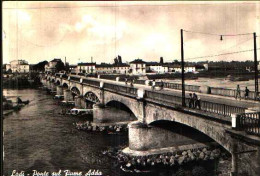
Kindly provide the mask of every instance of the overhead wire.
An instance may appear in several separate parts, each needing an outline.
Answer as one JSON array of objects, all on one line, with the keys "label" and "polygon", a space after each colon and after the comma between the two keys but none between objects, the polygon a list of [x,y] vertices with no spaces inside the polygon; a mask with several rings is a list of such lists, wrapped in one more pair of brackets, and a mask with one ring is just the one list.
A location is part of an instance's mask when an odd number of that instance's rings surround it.
[{"label": "overhead wire", "polygon": [[248,33],[234,34],[223,34],[209,33],[196,31],[182,30],[185,32],[190,33],[194,33],[206,35],[221,36],[238,36],[247,35],[251,35],[254,33]]},{"label": "overhead wire", "polygon": [[[234,52],[224,53],[214,55],[202,56],[190,58],[184,59],[187,60],[195,59],[202,58],[216,57],[219,56],[228,55],[242,53],[247,52],[254,51],[254,49],[249,49],[247,50],[243,50]],[[255,49],[258,50],[260,49],[260,48]]]}]

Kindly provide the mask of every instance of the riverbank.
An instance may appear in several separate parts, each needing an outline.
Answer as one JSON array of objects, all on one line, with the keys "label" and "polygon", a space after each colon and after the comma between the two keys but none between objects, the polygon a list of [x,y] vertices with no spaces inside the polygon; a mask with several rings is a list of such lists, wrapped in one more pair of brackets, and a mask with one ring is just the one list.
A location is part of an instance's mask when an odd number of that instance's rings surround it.
[{"label": "riverbank", "polygon": [[87,121],[83,122],[79,122],[75,124],[76,129],[86,131],[96,132],[100,132],[108,134],[115,134],[123,132],[127,132],[128,130],[127,126],[129,122],[125,122],[109,123],[105,124],[107,123],[102,124],[98,123],[94,123],[90,121]]},{"label": "riverbank", "polygon": [[218,148],[200,148],[189,150],[182,150],[174,152],[169,152],[162,154],[156,154],[141,156],[134,156],[126,154],[122,151],[123,147],[119,148],[111,148],[102,152],[102,154],[107,156],[116,160],[121,167],[122,170],[126,172],[137,173],[141,173],[152,172],[156,170],[171,170],[174,176],[211,176],[215,175],[222,176],[227,176],[231,167],[230,162],[230,156],[224,151]]},{"label": "riverbank", "polygon": [[8,75],[8,77],[3,77],[3,88],[9,89],[13,89],[30,88],[36,88],[40,86],[41,84],[39,76],[37,73],[32,74],[26,73],[28,74],[22,74],[18,75],[14,74]]}]

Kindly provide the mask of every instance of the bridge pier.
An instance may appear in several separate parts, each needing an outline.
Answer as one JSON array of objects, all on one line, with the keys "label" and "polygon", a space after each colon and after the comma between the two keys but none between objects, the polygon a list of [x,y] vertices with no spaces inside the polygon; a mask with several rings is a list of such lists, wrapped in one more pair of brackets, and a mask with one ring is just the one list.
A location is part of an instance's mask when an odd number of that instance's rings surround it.
[{"label": "bridge pier", "polygon": [[[129,133],[128,131],[129,139],[129,149],[135,151],[145,151],[149,149],[151,142],[150,136],[149,133],[150,129],[151,131],[151,126],[150,128],[144,123],[138,122],[140,121],[136,121],[129,124],[128,123]],[[152,142],[154,140],[153,138]]]},{"label": "bridge pier", "polygon": [[83,108],[84,107],[87,109],[92,109],[93,107],[93,103],[85,99],[85,100],[82,101]]},{"label": "bridge pier", "polygon": [[48,90],[51,90],[51,85],[50,81],[47,81],[46,84]]},{"label": "bridge pier", "polygon": [[51,91],[56,91],[56,87],[55,83],[50,83],[50,87]]},{"label": "bridge pier", "polygon": [[65,91],[64,89],[64,101],[68,102],[69,101],[73,101],[73,99],[72,94],[70,90],[66,89]]},{"label": "bridge pier", "polygon": [[41,79],[41,82],[44,87],[47,86],[47,80],[45,79]]},{"label": "bridge pier", "polygon": [[63,89],[63,87],[59,85],[56,87],[57,93],[57,95],[63,95],[64,94]]},{"label": "bridge pier", "polygon": [[83,108],[82,104],[83,96],[77,95],[79,96],[75,96],[74,98],[75,102],[75,107],[78,108]]}]

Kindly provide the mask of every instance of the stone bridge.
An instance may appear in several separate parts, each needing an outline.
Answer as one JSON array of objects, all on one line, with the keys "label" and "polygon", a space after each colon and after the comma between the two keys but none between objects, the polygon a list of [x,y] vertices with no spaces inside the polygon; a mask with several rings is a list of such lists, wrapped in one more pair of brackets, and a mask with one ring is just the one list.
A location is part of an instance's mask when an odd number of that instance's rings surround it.
[{"label": "stone bridge", "polygon": [[[246,133],[245,124],[243,127],[242,119],[246,118],[246,107],[230,105],[230,103],[216,103],[212,97],[212,101],[201,101],[201,109],[194,109],[186,107],[182,107],[182,97],[178,96],[162,91],[153,91],[145,86],[130,86],[118,81],[105,80],[96,78],[87,78],[74,75],[54,74],[42,75],[42,83],[49,89],[59,95],[64,95],[64,101],[75,101],[75,106],[86,108],[93,107],[93,117],[94,121],[105,122],[111,117],[105,107],[111,102],[119,102],[125,106],[133,113],[137,120],[129,123],[129,149],[133,151],[146,151],[158,146],[161,141],[168,140],[167,134],[160,137],[154,137],[153,128],[150,124],[161,120],[174,122],[178,124],[188,126],[203,133],[215,141],[229,152],[232,156],[232,168],[231,175],[243,175],[246,173],[250,175],[260,175],[260,162],[259,113],[253,112],[256,114],[254,123],[256,124],[252,134]],[[239,115],[244,113],[244,116]]]}]

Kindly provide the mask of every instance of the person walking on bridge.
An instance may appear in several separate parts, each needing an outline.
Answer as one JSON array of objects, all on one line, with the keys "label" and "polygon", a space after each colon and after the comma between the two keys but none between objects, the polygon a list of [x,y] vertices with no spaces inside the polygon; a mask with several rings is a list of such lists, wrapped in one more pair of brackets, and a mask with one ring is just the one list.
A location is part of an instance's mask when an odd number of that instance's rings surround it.
[{"label": "person walking on bridge", "polygon": [[241,101],[241,94],[240,87],[241,86],[237,85],[236,94],[235,98],[236,98],[237,100],[238,96]]},{"label": "person walking on bridge", "polygon": [[245,99],[248,99],[249,94],[249,90],[246,86],[245,91]]},{"label": "person walking on bridge", "polygon": [[152,90],[156,89],[155,88],[156,83],[154,79],[152,82]]},{"label": "person walking on bridge", "polygon": [[189,93],[189,108],[193,108],[194,106],[194,102],[192,94],[193,93]]},{"label": "person walking on bridge", "polygon": [[160,84],[161,90],[164,88],[164,83],[162,79]]},{"label": "person walking on bridge", "polygon": [[194,92],[193,96],[194,102],[194,108],[195,108],[199,107],[197,108],[201,109],[200,97],[196,94]]}]

